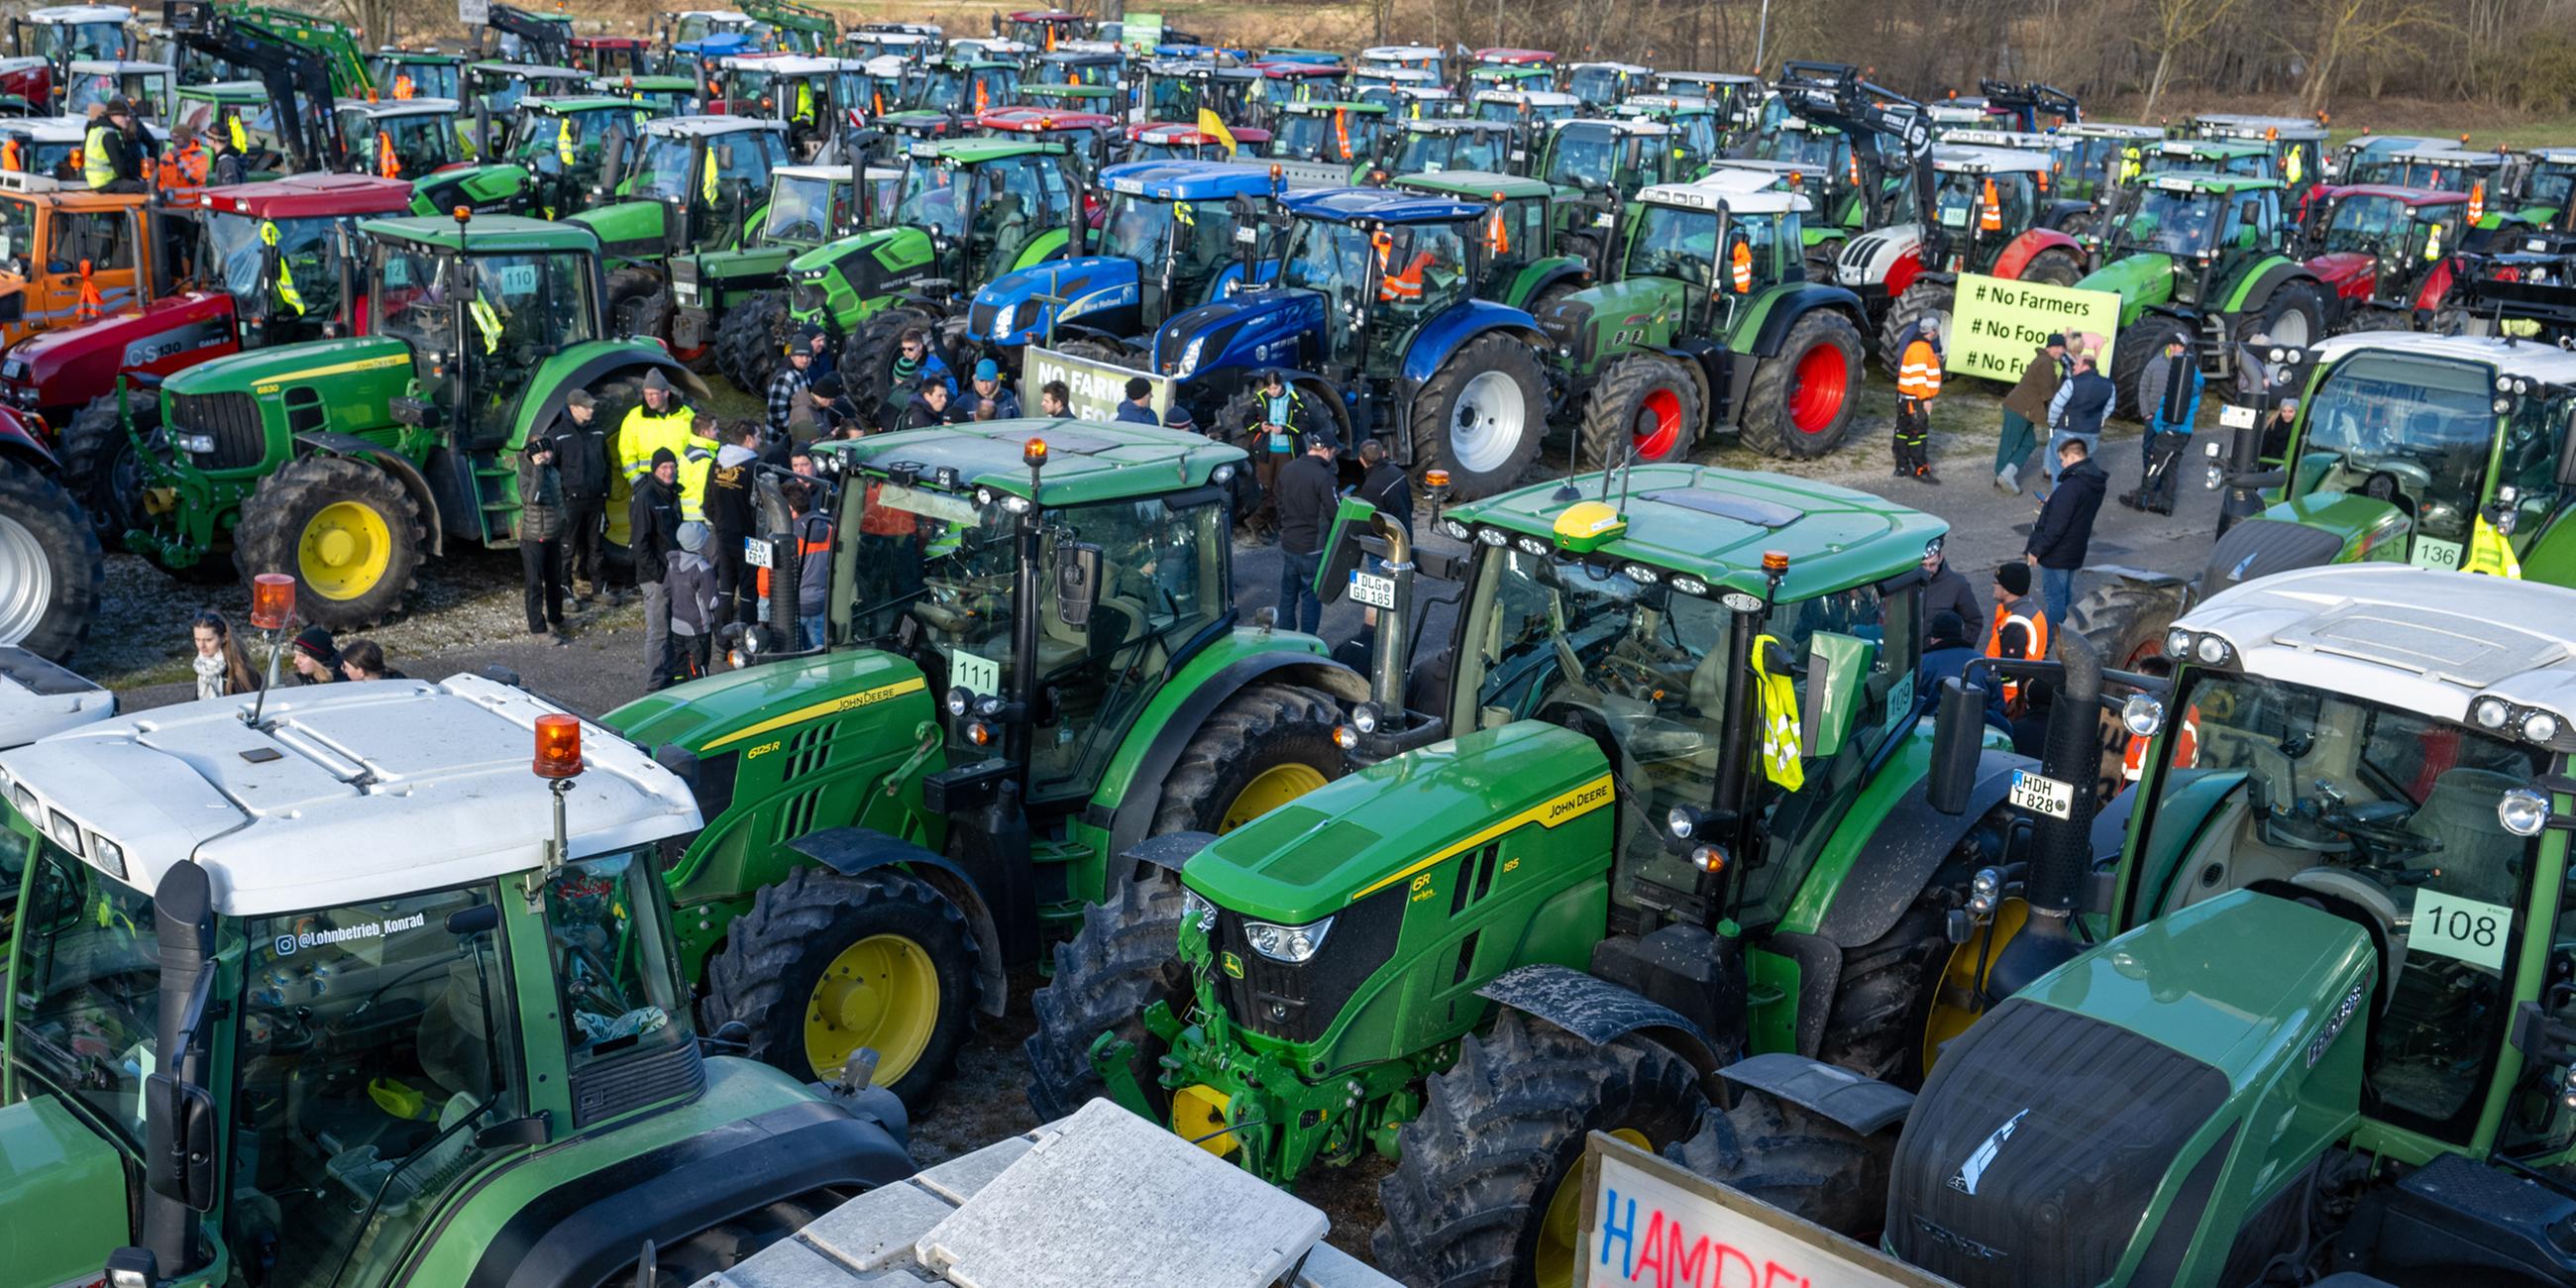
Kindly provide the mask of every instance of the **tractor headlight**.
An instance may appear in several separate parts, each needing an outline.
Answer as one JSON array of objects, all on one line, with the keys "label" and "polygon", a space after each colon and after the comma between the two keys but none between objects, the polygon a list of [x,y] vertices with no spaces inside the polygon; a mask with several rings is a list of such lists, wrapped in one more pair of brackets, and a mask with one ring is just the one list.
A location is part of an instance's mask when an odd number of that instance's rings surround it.
[{"label": "tractor headlight", "polygon": [[2196,641],[2195,656],[2203,665],[2216,666],[2224,664],[2228,660],[2229,650],[2225,641],[2213,635],[2203,635]]},{"label": "tractor headlight", "polygon": [[212,454],[217,448],[214,435],[199,433],[180,433],[173,436],[175,444],[184,452],[194,455]]},{"label": "tractor headlight", "polygon": [[2181,629],[2175,629],[2168,632],[2165,641],[2165,652],[2168,658],[2179,660],[2189,658],[2192,639],[2189,632]]},{"label": "tractor headlight", "polygon": [[1205,341],[1205,336],[1193,337],[1185,346],[1171,373],[1177,378],[1188,379],[1194,374],[1202,358]]},{"label": "tractor headlight", "polygon": [[2548,822],[2551,812],[2550,800],[2538,791],[2528,788],[2514,788],[2504,792],[2500,798],[2497,812],[2500,825],[2511,834],[2526,837],[2538,835]]},{"label": "tractor headlight", "polygon": [[1212,472],[1212,481],[1216,484],[1221,486],[1231,483],[1236,474],[1236,468],[1230,464],[1217,466]]},{"label": "tractor headlight", "polygon": [[2121,712],[2122,723],[2129,733],[2137,737],[2151,737],[2162,729],[2165,713],[2162,703],[2152,696],[2142,693],[2131,695],[2123,701]]},{"label": "tractor headlight", "polygon": [[1454,540],[1465,542],[1473,539],[1472,530],[1465,524],[1453,518],[1444,518],[1439,525],[1442,534]]},{"label": "tractor headlight", "polygon": [[2502,730],[2510,720],[2510,706],[2500,698],[2481,698],[2472,708],[2471,717],[2479,727],[2493,731]]},{"label": "tractor headlight", "polygon": [[1019,304],[1015,302],[1001,307],[995,317],[993,338],[998,340],[1016,330],[1019,316]]},{"label": "tractor headlight", "polygon": [[1364,702],[1353,707],[1350,724],[1362,735],[1373,735],[1379,730],[1382,720],[1381,711],[1372,703]]},{"label": "tractor headlight", "polygon": [[1482,545],[1500,548],[1508,543],[1508,534],[1500,529],[1488,527],[1476,529],[1476,540]]},{"label": "tractor headlight", "polygon": [[952,717],[964,717],[972,707],[973,695],[969,689],[961,685],[952,687],[945,696],[945,705],[948,712]]},{"label": "tractor headlight", "polygon": [[1184,920],[1195,924],[1199,933],[1205,935],[1213,932],[1217,918],[1217,911],[1214,905],[1194,891],[1185,887],[1183,891],[1184,899]]},{"label": "tractor headlight", "polygon": [[1270,959],[1293,964],[1304,963],[1322,948],[1334,918],[1329,916],[1301,926],[1284,926],[1257,921],[1245,923],[1246,939],[1253,950]]},{"label": "tractor headlight", "polygon": [[2556,738],[2561,728],[2558,717],[2547,711],[2531,711],[2525,715],[2520,728],[2521,736],[2528,742],[2545,744]]}]

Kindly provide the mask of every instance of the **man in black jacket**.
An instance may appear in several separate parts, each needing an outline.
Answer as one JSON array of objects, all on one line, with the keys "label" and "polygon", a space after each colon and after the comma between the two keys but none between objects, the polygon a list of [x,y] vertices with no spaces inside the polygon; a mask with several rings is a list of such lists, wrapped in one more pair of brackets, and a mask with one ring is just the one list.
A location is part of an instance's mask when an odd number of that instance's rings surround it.
[{"label": "man in black jacket", "polygon": [[2057,485],[2042,504],[2026,547],[2024,559],[2038,570],[2044,604],[2052,624],[2068,621],[2074,574],[2083,565],[2098,510],[2107,489],[2107,475],[2091,461],[2088,446],[2082,438],[2069,436],[2058,443],[2059,467]]},{"label": "man in black jacket", "polygon": [[1944,611],[1956,613],[1973,633],[1966,641],[1971,647],[1982,647],[1988,626],[1984,610],[1965,575],[1947,566],[1944,548],[1938,541],[1927,547],[1921,564],[1925,577],[1923,608],[1927,620]]},{"label": "man in black jacket", "polygon": [[678,460],[667,447],[655,449],[648,473],[637,481],[630,502],[630,548],[644,601],[648,672],[647,691],[657,691],[670,685],[677,663],[670,631],[671,602],[666,579],[666,564],[671,553],[679,549],[680,502],[677,488]]},{"label": "man in black jacket", "polygon": [[762,427],[757,420],[745,419],[732,425],[709,476],[704,506],[712,538],[704,555],[713,570],[718,603],[713,630],[733,622],[755,620],[754,583],[744,542],[757,529],[755,492]]},{"label": "man in black jacket", "polygon": [[604,585],[602,545],[609,481],[608,457],[602,429],[596,419],[596,400],[585,390],[576,389],[567,396],[565,415],[557,420],[553,437],[556,469],[563,485],[563,539],[568,564],[567,577],[574,583],[575,609],[587,609],[594,594],[605,593],[613,607],[622,599],[618,592]]},{"label": "man in black jacket", "polygon": [[1322,608],[1312,584],[1319,566],[1324,538],[1337,504],[1337,477],[1332,463],[1336,448],[1329,434],[1312,430],[1303,437],[1304,452],[1281,469],[1275,490],[1282,564],[1278,613],[1278,627],[1312,634],[1319,629]]},{"label": "man in black jacket", "polygon": [[1383,442],[1372,437],[1360,445],[1358,452],[1365,474],[1357,496],[1402,526],[1409,537],[1413,534],[1413,503],[1410,478],[1402,468],[1391,460]]}]

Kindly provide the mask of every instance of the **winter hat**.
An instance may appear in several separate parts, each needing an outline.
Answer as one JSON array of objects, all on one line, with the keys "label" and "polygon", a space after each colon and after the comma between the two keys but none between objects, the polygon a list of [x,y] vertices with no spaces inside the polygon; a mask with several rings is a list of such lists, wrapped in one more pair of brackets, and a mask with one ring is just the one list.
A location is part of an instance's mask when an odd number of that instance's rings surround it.
[{"label": "winter hat", "polygon": [[2016,597],[2029,594],[2032,578],[2029,566],[2022,562],[2008,562],[1998,567],[1996,574],[1996,580],[2006,592]]},{"label": "winter hat", "polygon": [[1931,616],[1928,633],[1927,646],[1945,642],[1956,645],[1962,645],[1966,642],[1967,630],[1965,621],[1956,611],[1942,610]]},{"label": "winter hat", "polygon": [[651,459],[650,467],[656,469],[666,462],[676,466],[678,458],[667,446],[656,449]]},{"label": "winter hat", "polygon": [[693,521],[680,524],[677,531],[677,540],[683,550],[693,553],[699,553],[708,542],[708,530],[705,524]]},{"label": "winter hat", "polygon": [[295,637],[293,644],[297,651],[326,665],[336,667],[341,659],[329,630],[320,626],[308,626]]},{"label": "winter hat", "polygon": [[642,384],[642,388],[648,391],[658,390],[667,393],[673,392],[673,387],[662,371],[658,368],[649,372]]}]

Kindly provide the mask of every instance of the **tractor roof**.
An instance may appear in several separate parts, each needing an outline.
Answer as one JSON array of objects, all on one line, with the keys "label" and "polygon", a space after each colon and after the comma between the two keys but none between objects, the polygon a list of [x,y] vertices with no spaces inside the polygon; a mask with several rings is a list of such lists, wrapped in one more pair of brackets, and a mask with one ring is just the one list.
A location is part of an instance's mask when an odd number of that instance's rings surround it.
[{"label": "tractor roof", "polygon": [[1464,118],[1407,118],[1399,124],[1403,131],[1419,133],[1450,134],[1510,133],[1518,128],[1514,123]]},{"label": "tractor roof", "polygon": [[[1215,135],[1202,131],[1194,124],[1175,122],[1142,122],[1128,126],[1127,136],[1130,140],[1169,146],[1213,144],[1219,142]],[[1267,142],[1272,136],[1269,131],[1249,127],[1235,126],[1228,129],[1239,142]]]},{"label": "tractor roof", "polygon": [[2516,377],[2559,386],[2576,387],[2576,354],[2547,344],[2516,342],[2501,338],[2401,332],[2374,332],[2364,331],[2328,338],[2313,346],[2317,363],[2330,364],[2363,352],[2389,352],[2475,363],[2488,367],[2494,375]]},{"label": "tractor roof", "polygon": [[2165,138],[2164,127],[2139,124],[2097,121],[2071,122],[2058,128],[2055,133],[2065,136],[2152,140]]},{"label": "tractor roof", "polygon": [[[850,167],[845,164],[802,164],[774,167],[771,172],[774,179],[781,178],[846,184],[850,177]],[[895,168],[871,164],[865,167],[865,174],[872,178],[891,179],[901,173]]]},{"label": "tractor roof", "polygon": [[85,138],[87,122],[79,118],[63,117],[25,117],[21,118],[0,118],[0,134],[19,136],[38,143],[81,143]]},{"label": "tractor roof", "polygon": [[1354,76],[1384,78],[1392,85],[1436,86],[1438,78],[1436,73],[1427,68],[1390,66],[1366,66],[1355,69]]},{"label": "tractor roof", "polygon": [[1266,166],[1233,162],[1171,159],[1126,162],[1104,167],[1098,175],[1101,185],[1116,193],[1167,200],[1199,200],[1237,195],[1268,196],[1272,185]]},{"label": "tractor roof", "polygon": [[588,226],[507,215],[480,215],[462,225],[450,218],[433,216],[373,220],[361,226],[362,231],[379,239],[400,241],[447,250],[478,254],[596,252],[600,243]]},{"label": "tractor roof", "polygon": [[831,74],[846,70],[861,70],[865,63],[861,60],[791,54],[779,54],[753,57],[729,57],[719,61],[728,70],[751,71],[783,76]]},{"label": "tractor roof", "polygon": [[[1610,486],[1610,501],[1624,512],[1627,528],[1593,549],[1592,561],[1633,562],[1701,579],[1710,593],[1734,590],[1760,596],[1765,590],[1764,551],[1786,551],[1792,563],[1780,589],[1783,600],[1807,599],[1898,574],[1920,562],[1926,545],[1948,532],[1946,521],[1856,490],[1807,479],[1706,466],[1638,466]],[[1452,508],[1445,518],[1467,529],[1498,527],[1517,545],[1519,537],[1532,537],[1553,551],[1557,521],[1569,508],[1601,496],[1601,476],[1594,472],[1571,480],[1583,501],[1563,501],[1559,482],[1534,485]]]},{"label": "tractor roof", "polygon": [[74,5],[38,8],[30,11],[24,20],[41,24],[73,24],[107,22],[121,23],[131,20],[134,10],[123,6],[97,5]]},{"label": "tractor roof", "polygon": [[2502,167],[2512,159],[2510,154],[2500,151],[2468,148],[2455,144],[2435,144],[2413,147],[2377,155],[2373,159],[2385,159],[2409,162],[2422,162],[2471,168],[2489,169]]},{"label": "tractor roof", "polygon": [[1761,77],[1743,74],[1691,71],[1670,71],[1656,73],[1658,79],[1668,84],[1715,85],[1734,87],[1759,87],[1765,84]]},{"label": "tractor roof", "polygon": [[113,692],[53,662],[14,646],[0,646],[0,749],[17,746],[47,735],[114,717],[118,703]]},{"label": "tractor roof", "polygon": [[1282,200],[1291,213],[1301,217],[1347,223],[1365,219],[1393,224],[1461,221],[1485,213],[1484,204],[1400,193],[1378,188],[1346,187],[1291,194]]},{"label": "tractor roof", "polygon": [[1045,9],[1043,10],[1019,10],[1008,13],[1006,17],[1009,21],[1026,23],[1047,22],[1051,23],[1082,21],[1081,16],[1063,9]]},{"label": "tractor roof", "polygon": [[1582,101],[1572,94],[1552,91],[1496,89],[1480,91],[1473,96],[1473,102],[1496,102],[1535,107],[1578,107]]},{"label": "tractor roof", "polygon": [[2215,136],[2269,138],[2276,136],[2297,139],[2307,138],[2322,139],[2327,135],[2326,127],[2309,118],[2227,114],[2201,114],[2193,119],[2196,126]]},{"label": "tractor roof", "polygon": [[990,109],[977,114],[975,124],[982,128],[1020,133],[1044,133],[1048,132],[1109,129],[1119,124],[1118,118],[1109,115],[1029,106],[1012,106]]},{"label": "tractor roof", "polygon": [[756,132],[785,133],[785,122],[742,116],[712,115],[696,115],[654,119],[645,124],[644,131],[648,135],[707,138]]},{"label": "tractor roof", "polygon": [[1017,496],[1029,496],[1031,471],[1024,461],[1024,445],[1033,438],[1046,441],[1048,458],[1041,476],[1044,504],[1064,505],[1156,495],[1207,484],[1218,466],[1244,464],[1244,451],[1190,431],[1124,423],[1025,418],[893,433],[816,445],[816,451],[840,455],[845,468],[866,468],[882,473],[912,466],[923,486],[969,495],[979,487]]},{"label": "tractor roof", "polygon": [[968,165],[1032,154],[1066,154],[1063,145],[1055,143],[1038,143],[1016,138],[966,138],[959,139],[917,140],[908,145],[907,156],[922,160],[945,160]]},{"label": "tractor roof", "polygon": [[2529,149],[2526,154],[2536,162],[2565,165],[2576,164],[2576,147],[2543,147]]},{"label": "tractor roof", "polygon": [[457,100],[442,98],[416,97],[408,99],[370,101],[342,99],[338,102],[338,110],[349,115],[375,120],[416,116],[451,115],[460,110]]},{"label": "tractor roof", "polygon": [[[50,832],[95,865],[149,894],[168,870],[191,857],[207,870],[219,914],[245,916],[356,904],[537,869],[545,860],[557,797],[532,771],[535,719],[561,709],[497,682],[460,674],[442,683],[394,681],[321,687],[270,695],[259,727],[244,724],[245,697],[208,700],[90,724],[0,756],[17,788],[33,793]],[[639,748],[584,722],[584,773],[562,800],[574,859],[648,844],[698,827],[700,817],[686,784]]]},{"label": "tractor roof", "polygon": [[1118,53],[1108,50],[1071,50],[1060,47],[1056,50],[1037,55],[1037,62],[1056,65],[1091,66],[1105,64],[1113,64],[1123,60]]},{"label": "tractor roof", "polygon": [[1499,46],[1476,49],[1472,55],[1479,64],[1518,66],[1552,64],[1559,57],[1555,51],[1537,49]]},{"label": "tractor roof", "polygon": [[1827,167],[1815,162],[1743,157],[1720,157],[1711,162],[1712,169],[1706,179],[1730,173],[1744,173],[1766,175],[1764,186],[1785,182],[1792,174],[1806,180],[1827,175]]},{"label": "tractor roof", "polygon": [[1978,128],[1946,130],[1942,134],[1939,142],[1976,147],[1986,147],[2033,152],[2051,152],[2062,146],[2060,140],[2051,133]]},{"label": "tractor roof", "polygon": [[660,93],[694,93],[698,87],[694,77],[671,74],[641,75],[597,76],[584,82],[583,88],[602,94],[623,94],[635,92]]},{"label": "tractor roof", "polygon": [[1290,80],[1305,79],[1328,79],[1337,80],[1347,76],[1350,69],[1336,64],[1322,64],[1299,61],[1261,61],[1250,65],[1266,78]]},{"label": "tractor roof", "polygon": [[1366,48],[1360,51],[1359,57],[1363,59],[1438,59],[1444,57],[1443,52],[1439,47],[1422,45],[1385,45]]},{"label": "tractor roof", "polygon": [[1942,142],[1934,147],[1933,156],[1935,170],[1945,172],[1984,173],[2045,173],[2051,168],[2051,158],[2045,153],[2007,148],[1956,145]]},{"label": "tractor roof", "polygon": [[1668,136],[1676,132],[1677,127],[1668,122],[1633,116],[1616,116],[1612,117],[1579,117],[1559,118],[1545,122],[1545,128],[1551,132],[1558,132],[1585,127],[1606,128],[1620,136],[1657,137]]},{"label": "tractor roof", "polygon": [[1782,186],[1783,172],[1760,167],[1721,167],[1692,182],[1650,185],[1639,192],[1638,200],[1648,204],[1713,211],[1721,207],[1740,213],[1772,214],[1807,211],[1812,207],[1805,196]]},{"label": "tractor roof", "polygon": [[2182,192],[2232,193],[2243,191],[2276,190],[2281,187],[2279,182],[2270,178],[2230,175],[2193,171],[2167,171],[2146,176],[2146,185],[2161,191]]},{"label": "tractor roof", "polygon": [[594,73],[582,69],[556,65],[514,63],[498,60],[482,60],[467,65],[471,71],[488,74],[502,74],[518,80],[587,80],[593,78]]},{"label": "tractor roof", "polygon": [[1397,188],[1429,194],[1453,194],[1470,201],[1485,201],[1497,196],[1507,200],[1552,196],[1555,190],[1552,185],[1537,179],[1482,171],[1459,170],[1401,176],[1392,181]]},{"label": "tractor roof", "polygon": [[2469,200],[2468,194],[2453,190],[2435,189],[2378,184],[2360,184],[2335,187],[2324,191],[2323,195],[2332,199],[2361,196],[2395,199],[2411,207],[2466,205]]},{"label": "tractor roof", "polygon": [[175,69],[171,64],[152,61],[128,60],[98,60],[85,59],[72,61],[68,66],[73,73],[85,75],[109,75],[113,76],[174,73]]},{"label": "tractor roof", "polygon": [[532,96],[522,98],[514,105],[515,109],[532,113],[560,116],[590,111],[622,108],[632,110],[647,110],[633,99],[610,94]]},{"label": "tractor roof", "polygon": [[465,61],[463,55],[432,50],[413,50],[387,46],[380,47],[367,56],[371,59],[380,59],[395,65],[434,65],[459,66]]},{"label": "tractor roof", "polygon": [[[1626,73],[1632,75],[1654,75],[1654,69],[1645,66],[1609,61],[1586,61],[1567,64],[1567,71],[1599,69]],[[1674,73],[1675,77],[1686,77],[1695,75],[1691,73]]]},{"label": "tractor roof", "polygon": [[2185,614],[2176,628],[2215,635],[2232,647],[2242,672],[2359,697],[2468,724],[2473,704],[2488,696],[2554,713],[2563,731],[2576,715],[2576,591],[2532,581],[2478,576],[2380,563],[2356,563],[2276,573],[2220,592]]},{"label": "tractor roof", "polygon": [[223,81],[181,86],[177,92],[179,97],[230,104],[264,102],[270,97],[266,88],[258,81]]},{"label": "tractor roof", "polygon": [[1310,116],[1341,112],[1384,117],[1391,109],[1384,103],[1343,100],[1306,100],[1281,104],[1281,110],[1289,114]]},{"label": "tractor roof", "polygon": [[269,181],[202,190],[197,196],[201,208],[269,219],[390,214],[411,208],[412,185],[407,181],[352,174],[302,174]]}]

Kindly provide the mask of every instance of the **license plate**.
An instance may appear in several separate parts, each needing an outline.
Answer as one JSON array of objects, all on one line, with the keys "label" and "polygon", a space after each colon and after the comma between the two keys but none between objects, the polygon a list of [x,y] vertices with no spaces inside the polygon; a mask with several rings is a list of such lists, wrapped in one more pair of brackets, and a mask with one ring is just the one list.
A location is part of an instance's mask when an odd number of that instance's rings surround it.
[{"label": "license plate", "polygon": [[1391,610],[1394,606],[1395,583],[1392,578],[1358,571],[1351,573],[1351,598],[1362,605]]},{"label": "license plate", "polygon": [[2221,405],[2219,420],[2221,427],[2229,429],[2250,429],[2255,425],[2257,416],[2255,409],[2249,405],[2231,404]]},{"label": "license plate", "polygon": [[694,305],[698,298],[698,290],[695,285],[687,283],[674,283],[672,289],[674,299],[677,303]]},{"label": "license plate", "polygon": [[2073,786],[2069,783],[2052,779],[2028,770],[2015,770],[2010,784],[2008,798],[2012,805],[2037,813],[2060,819],[2070,819],[2073,811]]},{"label": "license plate", "polygon": [[768,541],[761,538],[753,537],[745,539],[745,550],[747,563],[753,568],[768,569],[772,568],[771,547]]}]

